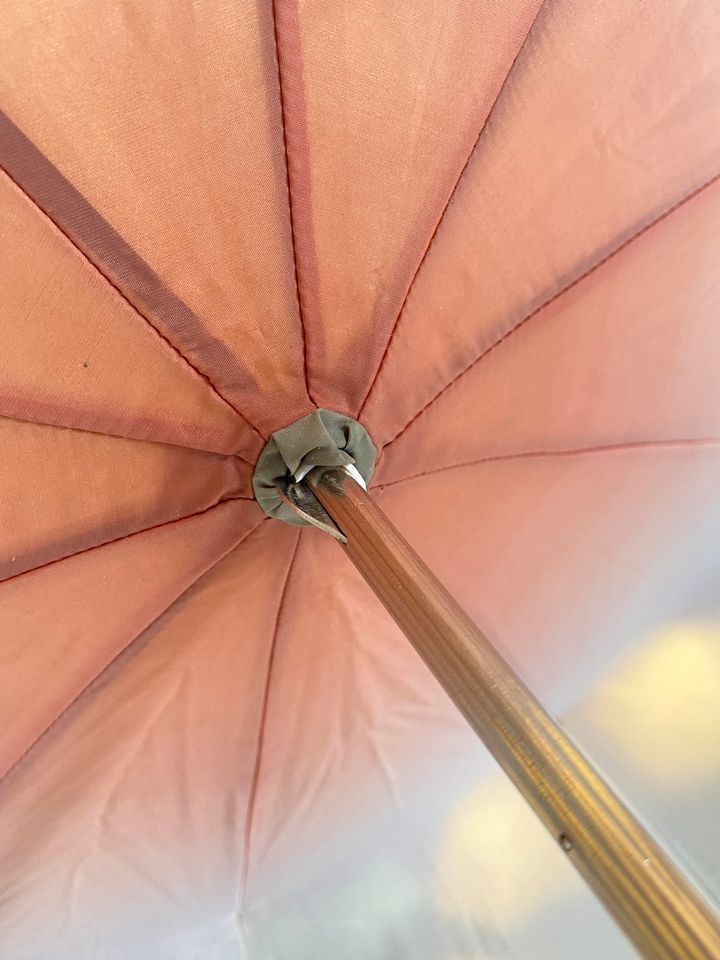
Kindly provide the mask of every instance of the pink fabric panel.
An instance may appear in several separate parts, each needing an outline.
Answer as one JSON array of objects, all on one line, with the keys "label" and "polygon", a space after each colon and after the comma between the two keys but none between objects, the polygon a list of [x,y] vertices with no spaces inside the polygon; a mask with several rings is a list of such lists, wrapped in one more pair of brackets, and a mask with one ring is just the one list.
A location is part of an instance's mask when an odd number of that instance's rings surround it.
[{"label": "pink fabric panel", "polygon": [[365,396],[415,270],[515,56],[540,5],[540,0],[507,0],[502,5],[486,0],[404,0],[400,4],[373,0],[332,2],[277,0],[274,4],[283,103],[298,288],[306,338],[306,362],[311,394],[318,404],[355,416]]},{"label": "pink fabric panel", "polygon": [[256,441],[231,407],[209,389],[207,384],[151,327],[4,174],[0,173],[0,201],[3,213],[0,223],[0,343],[0,415],[113,434],[251,456]]},{"label": "pink fabric panel", "polygon": [[[432,676],[358,574],[326,535],[304,530],[287,589],[272,670],[264,748],[251,851],[248,892],[250,910],[254,895],[262,899],[271,887],[296,886],[304,870],[354,833],[380,809],[395,806],[408,769],[431,776],[441,759],[468,742],[466,726]],[[422,740],[425,752],[417,752]]]},{"label": "pink fabric panel", "polygon": [[0,449],[12,451],[12,457],[0,462],[0,526],[3,530],[0,554],[0,580],[91,547],[163,523],[206,510],[224,499],[249,496],[249,466],[239,459],[164,444],[130,440],[18,421],[0,417]]},{"label": "pink fabric panel", "polygon": [[718,181],[650,230],[503,341],[434,402],[402,435],[387,447],[375,481],[389,481],[418,472],[418,449],[434,451],[432,468],[522,452],[569,449],[626,443],[720,438],[720,404],[718,400],[720,285],[716,267],[720,260],[720,185]]},{"label": "pink fabric panel", "polygon": [[[96,211],[61,210],[72,236],[97,265],[250,422],[266,434],[311,410],[302,373],[302,332],[297,308],[277,67],[271,4],[241,0],[200,0],[190,6],[169,0],[125,4],[99,14],[95,0],[64,0],[54,3],[7,0],[0,7],[0,34],[6,38],[0,87],[0,107]],[[110,225],[136,254],[119,256],[117,241],[109,258],[97,255],[98,241]],[[63,203],[60,184],[40,173],[39,205]],[[12,173],[21,184],[37,157]],[[138,275],[149,270],[157,275],[138,287]],[[3,156],[1,165],[22,159]]]},{"label": "pink fabric panel", "polygon": [[0,643],[0,728],[4,731],[0,743],[0,778],[103,669],[208,569],[261,522],[256,504],[237,501],[220,505],[199,516],[175,522],[125,538],[16,577],[0,585],[0,622],[3,627]]},{"label": "pink fabric panel", "polygon": [[385,363],[363,415],[371,433],[381,445],[392,439],[441,391],[513,327],[664,212],[720,172],[720,71],[716,4],[711,0],[695,0],[680,7],[672,0],[643,5],[612,0],[590,4],[561,0],[545,4],[460,182],[400,318]]},{"label": "pink fabric panel", "polygon": [[[628,753],[629,736],[611,746],[597,733],[604,703],[633,731],[633,703],[620,696],[626,662],[679,622],[703,625],[702,680],[717,664],[720,515],[720,282],[720,49],[715,0],[577,3],[572,0],[405,0],[129,2],[100,13],[91,0],[7,0],[0,8],[5,61],[0,76],[0,168],[1,227],[0,354],[0,580],[0,852],[0,955],[15,960],[630,960],[632,952],[551,840],[498,779],[490,757],[331,539],[263,520],[249,488],[252,463],[265,435],[321,404],[360,416],[383,451],[372,494],[542,701],[579,733],[643,817],[715,896],[718,891],[718,761],[689,734],[679,746],[656,733],[663,774],[696,754],[698,781],[660,781]],[[690,645],[662,668],[693,709],[703,690],[714,745],[717,690],[672,667],[690,663]]]},{"label": "pink fabric panel", "polygon": [[71,956],[108,958],[157,956],[218,958],[238,949],[235,913],[238,907],[249,803],[255,776],[258,739],[264,703],[264,684],[280,599],[277,584],[282,585],[297,534],[285,526],[265,523],[175,601],[82,697],[11,772],[0,789],[0,841],[3,852],[4,908],[0,921],[0,939],[6,957],[43,956],[48,960]]}]

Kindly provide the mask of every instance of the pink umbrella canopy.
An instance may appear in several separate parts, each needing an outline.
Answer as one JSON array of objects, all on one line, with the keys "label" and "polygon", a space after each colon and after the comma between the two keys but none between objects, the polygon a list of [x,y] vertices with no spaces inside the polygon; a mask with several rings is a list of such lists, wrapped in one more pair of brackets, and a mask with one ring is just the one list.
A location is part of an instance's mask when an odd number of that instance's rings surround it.
[{"label": "pink umbrella canopy", "polygon": [[101,9],[87,0],[6,0],[0,7],[3,54],[0,76],[0,735],[0,953],[10,960],[623,960],[636,955],[510,786],[331,537],[267,518],[253,496],[252,471],[270,436],[321,407],[360,422],[380,454],[369,486],[374,497],[546,705],[554,711],[711,899],[720,897],[720,548],[720,11],[715,0],[486,1],[131,1]]}]

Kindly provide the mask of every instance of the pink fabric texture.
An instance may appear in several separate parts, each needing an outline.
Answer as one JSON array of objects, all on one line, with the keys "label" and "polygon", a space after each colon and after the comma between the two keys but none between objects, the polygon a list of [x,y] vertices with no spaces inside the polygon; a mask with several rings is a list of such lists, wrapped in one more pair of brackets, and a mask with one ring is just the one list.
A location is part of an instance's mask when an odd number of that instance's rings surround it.
[{"label": "pink fabric texture", "polygon": [[720,601],[720,12],[715,0],[447,1],[133,1],[101,11],[89,0],[5,0],[0,18],[0,494],[0,955],[9,960],[632,960],[633,951],[514,794],[403,636],[329,537],[265,518],[252,496],[252,468],[269,435],[321,406],[358,418],[381,452],[370,492],[482,628],[715,903],[720,896]]}]

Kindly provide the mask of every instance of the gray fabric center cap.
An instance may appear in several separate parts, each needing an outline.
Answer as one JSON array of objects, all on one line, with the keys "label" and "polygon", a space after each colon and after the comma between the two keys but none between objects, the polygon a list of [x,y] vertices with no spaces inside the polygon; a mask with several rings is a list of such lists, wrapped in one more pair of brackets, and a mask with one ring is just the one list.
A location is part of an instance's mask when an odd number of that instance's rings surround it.
[{"label": "gray fabric center cap", "polygon": [[302,466],[337,466],[354,465],[367,483],[372,476],[377,455],[377,451],[364,427],[352,418],[326,409],[318,409],[289,426],[273,433],[257,462],[253,477],[253,487],[257,501],[268,515],[295,525],[308,525],[286,505],[276,493],[276,484],[284,478],[295,475]]}]

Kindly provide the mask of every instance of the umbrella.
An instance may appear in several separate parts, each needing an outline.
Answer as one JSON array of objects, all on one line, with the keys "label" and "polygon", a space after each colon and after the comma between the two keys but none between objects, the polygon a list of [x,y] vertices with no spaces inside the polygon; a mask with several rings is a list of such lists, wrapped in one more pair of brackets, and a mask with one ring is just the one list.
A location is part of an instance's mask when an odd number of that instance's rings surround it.
[{"label": "umbrella", "polygon": [[[634,810],[711,899],[718,896],[718,611],[719,457],[720,23],[713,0],[576,3],[560,0],[370,2],[129,2],[100,8],[86,0],[6,0],[0,11],[4,50],[0,80],[0,383],[0,564],[2,953],[12,960],[227,960],[231,958],[626,958],[634,951],[572,870],[575,838],[546,836],[348,558],[332,534],[348,502],[370,511],[359,481],[541,701],[557,714]],[[322,500],[324,530],[298,525],[298,496],[306,511]],[[280,457],[301,490],[262,470]]]}]

